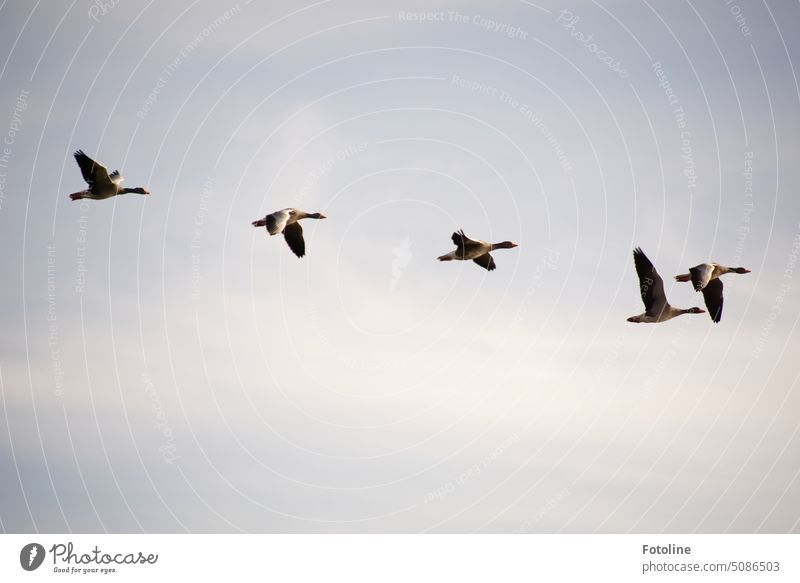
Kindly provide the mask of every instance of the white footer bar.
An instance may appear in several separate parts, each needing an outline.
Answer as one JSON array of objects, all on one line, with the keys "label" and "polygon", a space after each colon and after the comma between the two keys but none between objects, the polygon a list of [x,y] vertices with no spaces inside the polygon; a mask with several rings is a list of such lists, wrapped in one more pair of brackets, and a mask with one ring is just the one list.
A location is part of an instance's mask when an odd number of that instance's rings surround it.
[{"label": "white footer bar", "polygon": [[79,535],[59,534],[25,535],[0,535],[0,581],[145,581],[149,582],[200,580],[246,581],[407,582],[443,581],[474,582],[591,581],[638,582],[701,581],[800,582],[800,535],[186,535]]}]

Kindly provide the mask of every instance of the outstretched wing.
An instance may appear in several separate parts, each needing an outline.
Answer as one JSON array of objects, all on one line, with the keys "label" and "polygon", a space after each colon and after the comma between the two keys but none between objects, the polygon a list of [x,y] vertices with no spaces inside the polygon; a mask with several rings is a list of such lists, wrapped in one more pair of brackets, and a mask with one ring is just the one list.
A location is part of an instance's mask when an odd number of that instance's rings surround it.
[{"label": "outstretched wing", "polygon": [[723,304],[723,281],[719,278],[710,280],[702,290],[706,306],[707,306],[709,315],[715,323],[720,323]]},{"label": "outstretched wing", "polygon": [[496,266],[494,261],[492,257],[488,252],[473,259],[475,263],[489,271],[495,270]]},{"label": "outstretched wing", "polygon": [[483,251],[487,251],[492,248],[482,241],[478,240],[472,239],[465,235],[463,230],[453,233],[452,238],[457,247],[456,257],[460,259],[466,259],[475,256]]},{"label": "outstretched wing", "polygon": [[302,258],[305,254],[305,245],[302,228],[299,222],[295,222],[285,227],[284,232],[284,237],[288,245],[298,258]]},{"label": "outstretched wing", "polygon": [[461,230],[453,233],[451,238],[453,242],[456,246],[458,250],[463,250],[465,241],[469,240],[464,233],[463,230]]},{"label": "outstretched wing", "polygon": [[91,159],[83,151],[79,150],[73,154],[81,170],[84,179],[91,188],[107,186],[113,184],[108,173],[107,168]]},{"label": "outstretched wing", "polygon": [[714,270],[714,266],[712,264],[704,263],[694,267],[689,270],[695,291],[701,291],[708,285]]},{"label": "outstretched wing", "polygon": [[647,312],[649,312],[653,309],[659,310],[667,303],[662,279],[655,269],[652,263],[640,248],[636,248],[633,253],[635,265],[640,284],[640,293]]},{"label": "outstretched wing", "polygon": [[468,247],[472,245],[480,245],[484,242],[477,240],[469,238],[471,237],[466,236],[463,230],[458,231],[460,232],[453,233],[452,239],[454,243],[458,246]]},{"label": "outstretched wing", "polygon": [[289,220],[291,213],[291,209],[286,209],[274,212],[266,216],[266,226],[270,235],[275,235],[282,232],[286,227],[287,221]]}]

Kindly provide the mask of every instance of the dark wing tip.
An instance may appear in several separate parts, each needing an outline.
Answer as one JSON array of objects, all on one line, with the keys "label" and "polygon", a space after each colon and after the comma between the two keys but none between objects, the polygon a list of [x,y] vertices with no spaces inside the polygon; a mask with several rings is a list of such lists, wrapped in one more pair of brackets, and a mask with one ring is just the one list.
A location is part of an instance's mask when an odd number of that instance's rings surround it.
[{"label": "dark wing tip", "polygon": [[636,247],[633,251],[633,255],[634,261],[637,266],[641,265],[649,267],[652,267],[652,264],[643,251],[640,247]]},{"label": "dark wing tip", "polygon": [[648,270],[655,273],[655,269],[652,263],[640,247],[636,247],[633,252],[634,261],[637,269],[637,273],[641,276],[643,275],[643,270]]}]

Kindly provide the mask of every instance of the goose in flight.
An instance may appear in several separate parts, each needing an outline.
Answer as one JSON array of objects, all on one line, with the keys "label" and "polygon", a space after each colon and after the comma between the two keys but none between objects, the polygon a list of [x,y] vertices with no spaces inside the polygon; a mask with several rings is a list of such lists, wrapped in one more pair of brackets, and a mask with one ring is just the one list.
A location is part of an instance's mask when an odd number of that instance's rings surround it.
[{"label": "goose in flight", "polygon": [[706,312],[700,308],[696,307],[685,309],[675,308],[668,303],[664,290],[663,281],[648,258],[640,248],[636,248],[633,253],[636,269],[640,284],[640,292],[645,308],[645,312],[637,316],[628,317],[627,321],[637,323],[657,323],[666,321],[680,315],[689,313],[696,314]]},{"label": "goose in flight", "polygon": [[100,200],[110,198],[117,195],[131,193],[146,195],[150,194],[148,190],[142,187],[132,188],[123,188],[120,184],[124,179],[117,170],[109,174],[107,168],[91,159],[83,151],[79,150],[73,154],[89,187],[87,190],[71,194],[71,200],[89,199]]},{"label": "goose in flight", "polygon": [[719,276],[729,273],[745,274],[751,272],[747,268],[739,267],[733,268],[714,263],[702,263],[690,269],[688,273],[675,276],[676,281],[685,282],[691,281],[696,291],[702,291],[708,312],[713,322],[720,323],[723,304],[723,283]]},{"label": "goose in flight", "polygon": [[302,258],[305,254],[305,244],[302,228],[298,221],[305,218],[320,219],[328,218],[321,213],[308,213],[291,207],[268,214],[264,219],[257,220],[252,222],[253,227],[265,227],[270,235],[274,235],[282,233],[288,245],[297,257]]},{"label": "goose in flight", "polygon": [[463,230],[461,230],[452,234],[452,240],[458,249],[447,254],[438,257],[438,261],[467,260],[473,260],[475,263],[489,271],[495,270],[496,266],[490,252],[496,249],[508,249],[518,247],[518,244],[508,241],[492,244],[479,240],[472,239],[466,236]]}]

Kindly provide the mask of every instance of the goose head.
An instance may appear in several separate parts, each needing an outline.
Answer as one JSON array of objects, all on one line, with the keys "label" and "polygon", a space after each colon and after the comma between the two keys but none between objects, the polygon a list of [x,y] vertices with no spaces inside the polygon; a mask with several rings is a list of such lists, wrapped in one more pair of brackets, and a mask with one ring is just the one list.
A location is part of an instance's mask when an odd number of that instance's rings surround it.
[{"label": "goose head", "polygon": [[737,268],[732,268],[731,271],[732,272],[739,274],[744,274],[749,273],[752,271],[743,267],[735,267]]},{"label": "goose head", "polygon": [[124,193],[134,193],[142,195],[149,195],[150,193],[148,190],[142,187],[138,187],[134,188],[125,188],[121,191]]},{"label": "goose head", "polygon": [[314,213],[308,213],[304,211],[297,209],[291,209],[291,216],[293,216],[295,220],[299,220],[308,218],[317,219],[323,219],[328,218],[323,214],[318,212]]},{"label": "goose head", "polygon": [[515,248],[519,246],[518,244],[510,241],[502,241],[504,242],[497,243],[493,245],[492,244],[493,249],[508,249]]},{"label": "goose head", "polygon": [[706,311],[698,307],[694,307],[687,309],[683,310],[682,314],[683,313],[687,313],[696,314],[706,313]]}]

